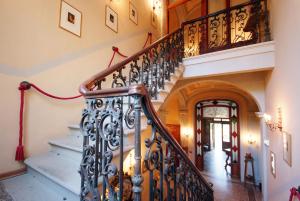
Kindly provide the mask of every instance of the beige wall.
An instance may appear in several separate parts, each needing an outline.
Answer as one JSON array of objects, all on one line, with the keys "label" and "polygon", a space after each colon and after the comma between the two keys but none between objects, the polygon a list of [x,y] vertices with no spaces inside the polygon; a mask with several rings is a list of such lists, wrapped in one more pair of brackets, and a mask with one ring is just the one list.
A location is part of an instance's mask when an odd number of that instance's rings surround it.
[{"label": "beige wall", "polygon": [[267,80],[266,95],[268,97],[266,103],[266,112],[271,114],[275,120],[277,117],[276,112],[278,107],[281,107],[283,119],[283,130],[292,135],[292,167],[283,161],[283,155],[282,134],[275,132],[269,132],[270,140],[270,150],[276,154],[276,166],[277,173],[275,179],[270,173],[269,167],[268,166],[269,188],[269,201],[277,201],[288,200],[289,194],[289,189],[293,186],[299,186],[300,173],[299,175],[300,159],[299,155],[300,137],[299,133],[300,127],[299,121],[300,103],[299,77],[300,73],[299,71],[300,63],[299,57],[300,49],[300,40],[299,36],[300,30],[300,23],[299,25],[300,14],[299,10],[300,6],[300,1],[296,0],[279,1],[275,0],[271,0],[272,33],[276,44],[276,58],[275,62],[276,66],[275,70],[269,76]]},{"label": "beige wall", "polygon": [[[128,1],[116,1],[104,0],[100,1],[92,0],[87,2],[78,0],[68,0],[67,2],[82,12],[82,38],[74,36],[62,29],[58,28],[60,8],[60,0],[45,1],[37,0],[22,1],[14,0],[2,0],[1,5],[0,21],[1,23],[1,36],[0,41],[1,45],[0,54],[0,64],[16,68],[30,68],[40,66],[71,54],[71,55],[104,43],[112,43],[122,37],[127,36],[135,32],[142,31],[146,29],[150,29],[150,19],[151,1],[132,1],[136,6],[140,13],[138,21],[140,26],[137,26],[129,20],[128,14],[129,10]],[[105,5],[108,5],[118,13],[119,18],[118,35],[105,26]]]},{"label": "beige wall", "polygon": [[[104,1],[92,0],[88,1],[68,0],[67,2],[83,12],[82,37],[80,38],[61,29],[58,27],[60,0],[31,0],[27,1],[3,0],[0,4],[0,20],[1,24],[0,35],[0,73],[1,99],[0,110],[2,114],[0,122],[0,145],[1,149],[0,156],[0,173],[11,171],[19,168],[22,165],[14,161],[15,148],[18,142],[18,131],[19,93],[17,88],[20,81],[25,80],[32,82],[51,93],[60,96],[70,96],[77,95],[80,83],[94,74],[106,68],[112,54],[111,46],[118,46],[123,54],[130,55],[141,49],[150,30],[154,33],[154,39],[161,36],[161,22],[155,30],[151,25],[150,10],[152,6],[152,1],[132,0],[139,12],[138,27],[131,22],[128,15],[129,11],[128,1]],[[46,142],[50,139],[68,134],[68,124],[78,124],[84,104],[84,100],[62,101],[52,100],[41,95],[32,89],[26,93],[24,132],[25,136],[25,150],[26,156],[36,155],[47,151],[49,147]],[[119,34],[115,33],[105,26],[104,22],[105,4],[109,4],[119,15]],[[116,62],[122,58],[116,57]]]}]

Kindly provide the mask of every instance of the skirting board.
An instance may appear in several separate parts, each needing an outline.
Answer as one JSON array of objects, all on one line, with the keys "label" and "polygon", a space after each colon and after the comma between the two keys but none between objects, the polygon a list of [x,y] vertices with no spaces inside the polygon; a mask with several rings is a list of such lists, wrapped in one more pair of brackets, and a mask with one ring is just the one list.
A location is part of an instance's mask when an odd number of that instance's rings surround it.
[{"label": "skirting board", "polygon": [[17,170],[12,171],[0,174],[0,180],[2,180],[17,176],[24,174],[27,172],[27,168],[26,167],[22,167],[24,168],[21,168]]}]

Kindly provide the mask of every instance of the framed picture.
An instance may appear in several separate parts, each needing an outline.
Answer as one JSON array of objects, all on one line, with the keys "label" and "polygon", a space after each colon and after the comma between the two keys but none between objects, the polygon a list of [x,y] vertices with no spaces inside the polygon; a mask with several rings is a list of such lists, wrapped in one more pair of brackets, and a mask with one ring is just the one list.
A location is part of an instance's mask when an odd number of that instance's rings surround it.
[{"label": "framed picture", "polygon": [[291,139],[291,135],[285,132],[283,132],[283,158],[286,163],[290,166],[292,166],[292,155],[291,150],[292,152],[291,148],[292,150],[291,142],[292,144]]},{"label": "framed picture", "polygon": [[131,21],[137,25],[138,23],[138,13],[136,8],[130,1],[129,3],[129,17]]},{"label": "framed picture", "polygon": [[151,13],[151,23],[154,28],[157,28],[158,19],[156,13],[155,15],[154,9]]},{"label": "framed picture", "polygon": [[271,173],[274,177],[275,179],[276,177],[276,157],[274,152],[270,151],[270,169]]},{"label": "framed picture", "polygon": [[60,15],[59,27],[77,36],[81,37],[82,16],[82,13],[78,10],[66,2],[62,0],[61,2]]},{"label": "framed picture", "polygon": [[118,31],[118,17],[117,13],[108,6],[106,6],[106,19],[105,17],[106,26],[110,28],[112,30],[117,33]]}]

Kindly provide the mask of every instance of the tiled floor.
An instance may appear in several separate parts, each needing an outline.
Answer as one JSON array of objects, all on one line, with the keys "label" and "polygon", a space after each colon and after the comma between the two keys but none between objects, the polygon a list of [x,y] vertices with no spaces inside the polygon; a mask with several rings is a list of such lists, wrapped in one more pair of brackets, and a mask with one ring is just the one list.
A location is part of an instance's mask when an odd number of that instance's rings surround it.
[{"label": "tiled floor", "polygon": [[211,152],[207,152],[204,159],[205,163],[204,170],[202,173],[209,182],[213,183],[215,201],[261,201],[262,197],[260,192],[258,188],[256,188],[252,185],[245,185],[237,179],[232,179],[230,174],[226,173],[224,167],[226,156],[224,152],[212,151]]}]

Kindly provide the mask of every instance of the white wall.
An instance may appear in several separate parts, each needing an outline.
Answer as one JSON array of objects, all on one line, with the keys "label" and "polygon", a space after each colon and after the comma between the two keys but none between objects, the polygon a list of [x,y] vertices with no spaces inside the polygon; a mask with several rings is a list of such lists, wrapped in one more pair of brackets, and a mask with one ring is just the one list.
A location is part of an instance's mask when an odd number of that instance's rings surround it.
[{"label": "white wall", "polygon": [[[112,54],[111,46],[118,46],[124,55],[131,55],[141,49],[149,31],[153,31],[155,39],[161,35],[161,25],[155,30],[151,24],[151,17],[152,1],[132,0],[139,12],[138,27],[129,20],[129,1],[104,1],[92,0],[88,1],[72,0],[66,1],[83,12],[82,37],[80,38],[63,30],[58,27],[60,0],[53,0],[49,1],[39,0],[20,1],[16,0],[2,0],[0,4],[0,22],[2,26],[0,30],[0,86],[1,92],[0,109],[1,113],[0,122],[0,148],[0,174],[18,169],[23,165],[14,161],[15,151],[18,141],[19,92],[17,89],[20,82],[24,80],[34,83],[50,93],[60,96],[73,96],[78,94],[78,86],[86,79],[107,67]],[[84,105],[84,98],[68,101],[61,101],[53,100],[39,94],[32,89],[26,93],[24,132],[25,156],[30,156],[39,154],[48,150],[47,140],[68,134],[68,124],[78,124]],[[117,35],[104,25],[105,4],[110,5],[119,15],[119,31]],[[116,57],[116,62],[120,61],[121,57]]]},{"label": "white wall", "polygon": [[266,93],[266,111],[272,115],[276,120],[276,112],[278,107],[281,107],[283,116],[283,130],[291,134],[292,136],[292,167],[283,161],[283,155],[282,134],[277,132],[269,133],[270,139],[270,150],[276,154],[277,164],[277,171],[276,178],[272,177],[268,168],[269,186],[269,201],[279,201],[288,200],[289,194],[289,189],[293,186],[297,187],[300,183],[300,175],[299,171],[300,163],[299,149],[300,143],[300,137],[299,133],[300,129],[299,119],[300,107],[300,78],[300,61],[299,57],[300,49],[300,39],[299,35],[300,31],[300,25],[299,21],[300,17],[300,0],[271,0],[272,30],[273,36],[276,43],[275,65],[276,65],[275,69],[269,76],[267,80]]}]

